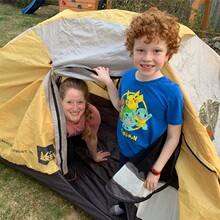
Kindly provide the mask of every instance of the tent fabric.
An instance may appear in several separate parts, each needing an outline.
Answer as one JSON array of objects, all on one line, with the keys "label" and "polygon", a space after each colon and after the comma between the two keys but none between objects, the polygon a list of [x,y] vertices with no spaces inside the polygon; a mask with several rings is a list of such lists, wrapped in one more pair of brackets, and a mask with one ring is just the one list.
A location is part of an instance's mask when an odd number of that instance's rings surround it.
[{"label": "tent fabric", "polygon": [[[99,108],[102,113],[102,125],[100,129],[99,144],[102,148],[111,149],[117,149],[117,143],[115,139],[115,126],[117,115],[113,110],[111,104],[104,105],[108,96],[104,86],[91,78],[91,69],[100,65],[110,67],[112,77],[120,77],[122,71],[132,66],[131,60],[124,46],[124,33],[131,20],[137,13],[119,10],[110,10],[83,12],[74,12],[66,10],[26,31],[5,45],[0,51],[0,155],[1,161],[22,170],[30,175],[36,172],[35,178],[39,179],[43,178],[42,182],[49,180],[46,184],[82,208],[96,219],[117,219],[109,213],[109,205],[117,202],[105,193],[104,186],[117,170],[118,159],[113,156],[105,166],[100,166],[80,156],[76,165],[87,171],[79,174],[78,181],[71,184],[62,177],[71,169],[76,167],[68,167],[67,155],[68,151],[66,136],[64,114],[60,105],[57,83],[60,77],[75,77],[87,80],[91,93],[97,95],[94,104],[105,106]],[[218,106],[220,99],[219,89],[220,65],[220,57],[194,34],[189,28],[181,25],[180,34],[182,38],[180,50],[163,69],[163,73],[179,84],[184,94],[184,111],[183,140],[179,157],[176,166],[179,183],[179,188],[177,192],[178,219],[219,219],[220,186],[219,188],[220,162],[218,154],[220,143],[219,133],[220,129]],[[204,103],[215,103],[214,112],[206,111],[204,125],[200,122],[199,113]],[[124,219],[142,218],[135,215],[142,212],[142,209],[130,204],[126,204],[126,209],[131,208]],[[147,214],[153,200],[149,199],[144,209]],[[96,202],[92,192],[99,193],[101,202]],[[207,132],[207,128],[211,128],[214,139],[213,143]],[[54,174],[57,180],[54,184],[52,180]],[[65,184],[70,191],[64,192]],[[104,133],[109,127],[111,132]],[[118,155],[117,150],[111,155]],[[77,195],[75,200],[73,195]]]},{"label": "tent fabric", "polygon": [[[170,62],[170,64],[175,71],[178,75],[187,92],[192,103],[197,113],[197,116],[202,114],[202,110],[205,113],[203,117],[199,119],[204,122],[205,127],[211,127],[212,132],[214,137],[213,143],[215,144],[218,154],[220,155],[220,138],[218,134],[220,133],[220,112],[219,108],[220,102],[220,94],[219,90],[220,86],[220,60],[219,55],[200,39],[196,36],[187,36],[182,39],[182,44],[180,48],[180,52],[174,55]],[[209,105],[206,110],[203,107],[203,105],[208,105],[209,102]],[[200,64],[198,68],[198,63]]]},{"label": "tent fabric", "polygon": [[138,203],[146,200],[150,198],[154,194],[159,192],[165,188],[169,185],[173,186],[174,188],[178,189],[178,180],[175,169],[175,165],[180,151],[181,139],[176,149],[172,155],[169,159],[162,171],[160,177],[160,183],[155,191],[151,192],[147,190],[142,191],[144,187],[143,184],[149,171],[155,162],[159,155],[161,151],[166,139],[167,134],[166,132],[162,135],[153,143],[148,148],[141,151],[120,168],[110,181],[106,185],[106,189],[112,196],[120,201],[132,203]]},{"label": "tent fabric", "polygon": [[[159,193],[153,195],[150,200],[147,200],[137,205],[138,208],[136,216],[141,219],[146,220],[150,219],[155,220],[159,219],[168,220],[174,220],[178,219],[179,214],[178,199],[178,194],[176,189],[172,187],[169,186]],[[159,211],[158,210],[158,206],[159,208],[160,206]]]},{"label": "tent fabric", "polygon": [[[148,191],[144,186],[144,182],[149,170],[152,166],[156,159],[160,153],[163,145],[166,139],[166,132],[160,137],[150,146],[132,158],[115,173],[111,180],[107,182],[106,187],[106,191],[114,198],[121,202],[124,202],[129,213],[130,210],[127,204],[135,204],[136,207],[132,209],[135,214],[136,211],[136,216],[142,219],[148,219],[155,220],[163,218],[165,220],[178,219],[179,208],[177,200],[178,196],[177,191],[178,187],[178,178],[176,174],[175,167],[176,161],[178,157],[180,149],[181,141],[171,157],[163,169],[160,178],[158,185],[156,190],[152,191]],[[160,211],[158,213],[158,207],[160,207]]]}]

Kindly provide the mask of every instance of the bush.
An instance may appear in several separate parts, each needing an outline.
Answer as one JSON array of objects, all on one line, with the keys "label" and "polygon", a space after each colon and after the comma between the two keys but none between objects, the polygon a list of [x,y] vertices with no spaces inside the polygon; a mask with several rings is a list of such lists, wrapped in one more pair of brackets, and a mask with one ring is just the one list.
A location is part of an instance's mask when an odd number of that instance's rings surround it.
[{"label": "bush", "polygon": [[32,0],[16,0],[15,3],[16,6],[19,7],[24,7],[29,4]]},{"label": "bush", "polygon": [[[177,17],[180,23],[190,26],[188,21],[191,11],[191,6],[192,0],[112,0],[112,4],[113,8],[116,8],[125,10],[129,10],[139,12],[143,12],[149,8],[149,7],[154,6],[158,7],[160,10],[164,10]],[[209,20],[209,26],[206,32],[219,32],[217,33],[219,36],[220,28],[220,4],[219,0],[213,0],[212,2]],[[193,27],[190,27],[197,33],[201,31],[201,25],[204,12],[204,7],[201,7],[198,11]]]},{"label": "bush", "polygon": [[165,10],[171,14],[177,17],[181,23],[186,24],[187,24],[190,13],[191,8],[190,1],[188,0],[113,0],[112,3],[113,8],[128,10],[139,12],[143,12],[152,6],[155,6],[161,10]]},{"label": "bush", "polygon": [[12,4],[18,7],[24,7],[29,4],[32,0],[2,0],[3,4],[4,3]]}]

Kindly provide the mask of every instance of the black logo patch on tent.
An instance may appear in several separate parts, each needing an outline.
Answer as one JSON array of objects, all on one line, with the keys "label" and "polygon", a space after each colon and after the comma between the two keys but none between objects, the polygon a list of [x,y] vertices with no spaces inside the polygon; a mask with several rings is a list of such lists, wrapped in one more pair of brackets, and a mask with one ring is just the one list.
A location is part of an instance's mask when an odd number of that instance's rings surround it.
[{"label": "black logo patch on tent", "polygon": [[49,145],[45,147],[37,146],[38,158],[38,162],[42,164],[46,165],[52,160],[55,158],[55,154],[53,145]]}]

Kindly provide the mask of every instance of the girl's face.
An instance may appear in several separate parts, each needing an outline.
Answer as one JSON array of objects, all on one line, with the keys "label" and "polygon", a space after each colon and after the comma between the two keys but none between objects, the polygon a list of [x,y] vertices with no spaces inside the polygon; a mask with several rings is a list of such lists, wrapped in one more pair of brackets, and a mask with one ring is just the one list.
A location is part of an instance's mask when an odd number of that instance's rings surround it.
[{"label": "girl's face", "polygon": [[64,111],[65,116],[67,120],[72,122],[74,123],[78,123],[83,115],[84,115],[86,108],[86,100],[82,91],[72,88],[68,89],[67,90],[64,97],[62,101],[62,104]]},{"label": "girl's face", "polygon": [[145,37],[141,37],[143,38],[136,39],[134,44],[133,53],[133,62],[135,67],[137,67],[138,71],[136,76],[139,80],[143,81],[147,81],[151,80],[156,79],[162,76],[161,72],[160,71],[164,65],[168,60],[169,56],[167,54],[167,46],[165,41],[159,39],[154,41],[150,43],[145,43]]}]

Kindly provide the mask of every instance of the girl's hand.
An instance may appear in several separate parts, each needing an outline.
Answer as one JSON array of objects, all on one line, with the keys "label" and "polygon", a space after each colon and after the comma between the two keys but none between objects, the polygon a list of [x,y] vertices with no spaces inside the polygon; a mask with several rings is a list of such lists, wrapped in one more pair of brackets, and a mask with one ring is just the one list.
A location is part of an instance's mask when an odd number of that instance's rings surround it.
[{"label": "girl's hand", "polygon": [[153,173],[149,172],[146,179],[144,183],[144,187],[148,189],[150,191],[154,191],[156,189],[160,176],[161,175],[154,175]]},{"label": "girl's hand", "polygon": [[99,162],[106,161],[111,154],[109,153],[111,152],[103,151],[99,151],[94,155],[92,155],[92,157],[95,162]]},{"label": "girl's hand", "polygon": [[111,78],[110,77],[109,68],[105,67],[98,67],[93,69],[97,72],[97,76],[96,74],[92,74],[93,78],[94,78],[102,82],[106,85],[110,82],[112,82]]}]

